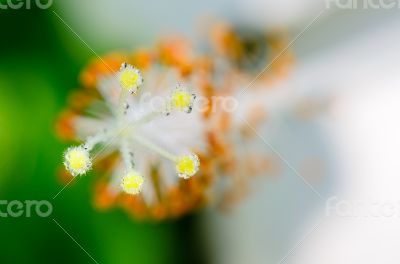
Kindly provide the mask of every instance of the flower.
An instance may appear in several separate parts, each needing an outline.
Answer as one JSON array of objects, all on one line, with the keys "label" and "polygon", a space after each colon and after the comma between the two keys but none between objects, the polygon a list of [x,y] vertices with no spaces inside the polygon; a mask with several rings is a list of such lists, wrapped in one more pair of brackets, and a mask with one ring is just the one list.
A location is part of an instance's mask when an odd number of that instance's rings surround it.
[{"label": "flower", "polygon": [[[136,54],[129,54],[114,53],[92,63],[81,73],[84,89],[75,92],[69,103],[69,108],[62,113],[73,112],[73,118],[66,119],[62,114],[57,130],[60,135],[68,134],[68,139],[73,138],[80,142],[79,147],[85,150],[93,165],[94,175],[102,175],[98,183],[100,187],[96,187],[96,200],[99,208],[109,207],[119,203],[137,218],[160,218],[177,217],[204,205],[207,199],[206,191],[211,184],[212,172],[208,156],[204,154],[207,150],[206,142],[199,140],[206,133],[203,113],[191,109],[196,93],[202,93],[198,77],[183,69],[193,68],[191,61],[184,59],[185,53],[180,54],[180,61],[185,61],[185,66],[174,60],[164,60],[164,55],[156,50],[141,50]],[[191,168],[187,168],[184,175],[176,172],[176,164],[183,153],[195,158]],[[167,49],[173,53],[174,42],[170,42]],[[118,70],[115,64],[118,61],[122,61]],[[110,63],[110,68],[102,65]],[[191,87],[186,86],[182,83],[188,83]],[[84,104],[79,100],[85,98]],[[72,170],[66,167],[72,175]],[[133,63],[138,63],[136,68]]]},{"label": "flower", "polygon": [[[178,171],[180,177],[186,179],[192,176],[197,172],[200,162],[195,154],[191,154],[183,160],[180,159],[174,154],[145,137],[150,134],[142,130],[155,119],[160,118],[165,112],[164,105],[154,109],[145,106],[144,109],[134,109],[129,115],[128,111],[133,103],[127,96],[126,91],[136,91],[143,82],[140,72],[135,68],[127,63],[123,63],[118,74],[120,87],[116,87],[112,81],[113,75],[108,79],[103,80],[103,90],[101,90],[111,109],[111,115],[105,120],[96,120],[105,124],[94,135],[90,135],[82,146],[72,148],[68,149],[65,155],[65,165],[68,171],[74,176],[85,174],[91,167],[91,160],[89,152],[97,145],[102,144],[106,145],[110,143],[114,140],[117,144],[125,169],[129,173],[122,178],[122,190],[129,194],[136,194],[140,193],[144,180],[135,169],[134,155],[132,148],[132,144],[138,144],[163,157],[173,162],[179,160],[177,166],[182,169]],[[186,108],[190,108],[194,99],[194,95],[189,95],[179,84],[173,94],[172,103],[174,107]],[[112,94],[107,93],[113,90],[118,96],[118,101],[113,101]]]},{"label": "flower", "polygon": [[[235,201],[242,197],[251,176],[269,171],[271,160],[260,151],[261,146],[255,139],[253,130],[237,117],[238,113],[248,119],[250,124],[257,129],[265,122],[266,102],[268,89],[248,90],[237,112],[227,112],[215,105],[214,99],[223,96],[236,96],[244,86],[254,79],[255,75],[245,69],[238,69],[229,57],[219,56],[197,55],[185,41],[170,38],[153,49],[141,50],[132,54],[114,53],[91,62],[81,75],[83,87],[70,98],[68,108],[61,117],[57,129],[62,138],[75,138],[80,144],[67,150],[64,156],[65,168],[74,176],[83,175],[93,167],[94,175],[98,177],[95,198],[98,208],[108,208],[114,205],[119,205],[138,219],[162,219],[180,217],[210,203],[215,190],[222,191],[222,203]],[[204,110],[193,108],[196,97],[203,100]],[[222,188],[212,188],[222,177],[228,179]]]}]

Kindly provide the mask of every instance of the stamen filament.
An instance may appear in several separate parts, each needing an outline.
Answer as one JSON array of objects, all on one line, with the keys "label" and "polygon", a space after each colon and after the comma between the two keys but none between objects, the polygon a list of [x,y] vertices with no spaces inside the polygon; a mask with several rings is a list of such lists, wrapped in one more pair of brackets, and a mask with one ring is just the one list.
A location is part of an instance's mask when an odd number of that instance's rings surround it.
[{"label": "stamen filament", "polygon": [[128,172],[132,170],[133,170],[134,164],[133,157],[133,153],[130,149],[127,141],[125,140],[123,140],[120,149],[121,154],[126,167],[126,171]]},{"label": "stamen filament", "polygon": [[132,137],[136,140],[135,141],[159,154],[172,161],[175,162],[178,160],[178,157],[151,142],[137,134],[136,134]]},{"label": "stamen filament", "polygon": [[107,135],[104,131],[93,136],[87,138],[87,139],[83,146],[87,151],[91,151],[96,145],[102,142],[108,141],[107,140]]},{"label": "stamen filament", "polygon": [[151,121],[155,118],[162,114],[163,113],[159,110],[157,111],[153,111],[148,113],[143,116],[138,120],[133,122],[132,126],[135,126],[145,124]]},{"label": "stamen filament", "polygon": [[123,117],[125,110],[126,112],[125,104],[127,104],[128,91],[121,89],[120,98],[119,96],[118,111],[118,120],[122,121],[122,115]]}]

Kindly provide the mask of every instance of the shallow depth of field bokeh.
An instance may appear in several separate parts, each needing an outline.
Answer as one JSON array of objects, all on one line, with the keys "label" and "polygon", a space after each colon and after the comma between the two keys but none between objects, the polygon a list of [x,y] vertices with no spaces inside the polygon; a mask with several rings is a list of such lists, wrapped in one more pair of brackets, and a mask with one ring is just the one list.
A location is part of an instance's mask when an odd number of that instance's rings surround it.
[{"label": "shallow depth of field bokeh", "polygon": [[[281,160],[279,164],[280,173],[255,182],[253,193],[229,213],[222,213],[214,208],[207,208],[175,220],[161,222],[137,221],[121,210],[97,211],[93,205],[94,179],[92,173],[75,181],[55,197],[65,185],[57,175],[66,143],[56,137],[55,120],[65,106],[68,94],[79,86],[79,75],[83,67],[95,56],[93,50],[100,55],[115,50],[131,50],[156,43],[159,37],[170,34],[182,34],[201,44],[205,26],[216,18],[255,28],[284,28],[292,39],[306,27],[324,5],[317,1],[285,1],[274,7],[274,1],[265,1],[265,5],[254,1],[190,1],[114,1],[55,1],[50,9],[16,9],[0,10],[0,200],[49,200],[55,209],[50,217],[0,217],[0,263],[92,263],[94,259],[99,263],[231,263],[278,263],[303,237],[325,211],[325,203]],[[274,145],[314,186],[326,198],[340,193],[349,199],[363,200],[367,196],[385,200],[390,193],[391,202],[399,198],[394,186],[398,183],[393,147],[399,145],[396,135],[398,111],[394,98],[398,98],[399,40],[399,10],[328,10],[292,46],[296,58],[292,75],[284,82],[305,97],[311,94],[322,101],[321,108],[317,108],[317,121],[298,121],[284,114],[271,133],[278,132],[273,139]],[[346,258],[367,260],[372,247],[379,263],[398,263],[399,256],[374,244],[374,239],[356,233],[352,238],[351,253],[340,243],[348,238],[340,225],[331,225],[343,232],[324,232],[309,241],[291,263],[316,263],[339,256]],[[372,230],[380,244],[391,248],[400,236],[398,221],[386,226],[386,218],[367,227],[357,223],[357,228]],[[71,27],[66,26],[52,11],[57,12]],[[53,218],[63,226],[70,236],[54,222]],[[328,241],[324,251],[319,241]],[[271,10],[264,17],[264,9]],[[389,225],[387,232],[381,229]]]}]

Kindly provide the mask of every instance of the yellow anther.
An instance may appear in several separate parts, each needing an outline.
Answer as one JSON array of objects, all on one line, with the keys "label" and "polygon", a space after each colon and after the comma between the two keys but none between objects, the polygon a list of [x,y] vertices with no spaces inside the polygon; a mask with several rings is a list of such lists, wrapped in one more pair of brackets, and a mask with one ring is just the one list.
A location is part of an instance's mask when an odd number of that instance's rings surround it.
[{"label": "yellow anther", "polygon": [[85,174],[91,168],[92,164],[89,154],[89,152],[84,148],[80,146],[78,147],[72,147],[67,150],[64,155],[64,164],[67,170],[74,176]]},{"label": "yellow anther", "polygon": [[193,104],[195,97],[194,95],[189,93],[185,88],[179,85],[178,85],[173,92],[171,96],[171,104],[172,108],[180,111],[191,112]]},{"label": "yellow anther", "polygon": [[119,82],[122,88],[132,93],[136,93],[139,88],[142,84],[143,83],[143,79],[141,74],[139,70],[128,64],[124,63],[121,67],[119,74]]},{"label": "yellow anther", "polygon": [[129,173],[122,178],[121,186],[124,192],[128,193],[129,194],[135,195],[140,193],[142,189],[144,181],[144,178],[136,171],[130,171]]},{"label": "yellow anther", "polygon": [[178,174],[178,176],[182,178],[187,179],[194,175],[199,170],[200,162],[198,157],[194,154],[190,154],[183,156],[179,157],[176,163],[176,170]]}]

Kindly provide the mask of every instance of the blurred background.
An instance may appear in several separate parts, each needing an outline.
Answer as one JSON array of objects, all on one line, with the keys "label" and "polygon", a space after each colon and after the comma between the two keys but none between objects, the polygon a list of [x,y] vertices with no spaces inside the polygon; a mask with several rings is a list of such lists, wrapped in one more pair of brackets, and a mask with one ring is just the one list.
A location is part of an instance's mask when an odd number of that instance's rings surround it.
[{"label": "blurred background", "polygon": [[[400,204],[399,182],[400,82],[400,17],[398,8],[345,8],[332,2],[330,8],[322,1],[298,0],[242,0],[190,1],[116,0],[56,1],[47,9],[36,8],[0,9],[1,40],[0,45],[0,200],[50,200],[55,210],[50,218],[0,218],[0,254],[2,263],[250,263],[400,263],[400,254],[397,248],[400,237],[399,213],[392,217],[338,217],[327,213],[327,201],[331,196],[352,203],[372,201]],[[183,34],[200,43],[203,37],[202,26],[210,17],[228,21],[233,24],[258,29],[284,28],[288,30],[296,61],[290,76],[278,85],[291,89],[300,98],[324,98],[315,119],[305,122],[284,114],[270,135],[277,150],[312,184],[315,191],[282,162],[282,174],[255,182],[254,192],[229,213],[222,213],[211,207],[183,218],[160,223],[136,222],[119,209],[100,213],[92,205],[93,177],[83,177],[52,199],[64,186],[56,175],[66,145],[55,136],[54,123],[58,114],[64,107],[68,93],[78,87],[78,77],[81,70],[96,53],[101,54],[116,50],[128,50],[154,44],[160,37],[170,34]],[[70,236],[51,219],[57,219]],[[4,5],[10,2],[1,0]]]}]

